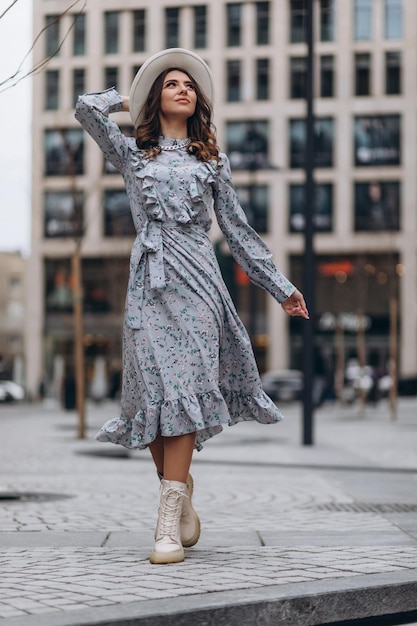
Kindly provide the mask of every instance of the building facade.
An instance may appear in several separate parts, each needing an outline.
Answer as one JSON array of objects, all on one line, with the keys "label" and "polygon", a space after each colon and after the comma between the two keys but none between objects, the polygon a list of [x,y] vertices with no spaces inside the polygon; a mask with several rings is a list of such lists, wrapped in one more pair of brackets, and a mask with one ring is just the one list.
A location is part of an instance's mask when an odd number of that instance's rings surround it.
[{"label": "building facade", "polygon": [[24,344],[25,310],[26,261],[19,252],[0,252],[0,379],[10,379],[21,384],[24,378]]},{"label": "building facade", "polygon": [[[248,218],[272,250],[277,266],[302,288],[304,210],[313,210],[317,259],[315,323],[317,356],[329,373],[334,370],[337,338],[342,332],[345,358],[356,356],[359,331],[365,333],[365,361],[382,368],[388,360],[393,301],[399,303],[399,368],[403,376],[417,373],[416,326],[417,134],[417,5],[415,0],[315,0],[315,111],[316,195],[313,203],[304,197],[306,44],[305,40],[305,0],[244,1],[90,0],[81,14],[66,0],[34,0],[34,34],[48,26],[35,49],[35,64],[51,56],[43,72],[35,76],[33,106],[33,192],[32,253],[28,293],[32,312],[27,321],[28,386],[35,387],[43,371],[51,381],[72,358],[73,344],[71,256],[79,240],[82,259],[84,299],[84,344],[89,378],[95,359],[103,356],[109,369],[117,368],[129,251],[134,235],[122,179],[105,163],[97,147],[83,132],[74,119],[74,104],[79,93],[99,91],[113,85],[126,95],[137,69],[150,55],[169,46],[195,49],[213,70],[215,85],[215,121],[220,146],[231,158],[234,181]],[[274,301],[252,285],[233,263],[216,226],[212,234],[226,281],[253,341],[260,369],[299,367],[302,359],[301,320],[288,320]],[[131,133],[129,116],[121,113],[114,117],[126,131]]]}]

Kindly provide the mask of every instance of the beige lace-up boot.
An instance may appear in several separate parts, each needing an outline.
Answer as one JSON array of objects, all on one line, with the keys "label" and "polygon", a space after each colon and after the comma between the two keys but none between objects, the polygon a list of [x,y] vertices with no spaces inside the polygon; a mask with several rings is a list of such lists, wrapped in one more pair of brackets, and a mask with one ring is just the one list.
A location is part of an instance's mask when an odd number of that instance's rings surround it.
[{"label": "beige lace-up boot", "polygon": [[184,552],[180,535],[180,519],[184,500],[187,495],[187,484],[176,481],[169,481],[161,479],[161,489],[160,504],[158,514],[158,519],[155,536],[155,545],[150,557],[150,562],[154,564],[162,564],[177,563],[184,560]]},{"label": "beige lace-up boot", "polygon": [[[182,511],[180,521],[180,534],[183,547],[192,547],[197,543],[200,536],[201,527],[199,518],[192,505],[192,498],[194,483],[191,474],[188,474],[187,481],[187,497],[184,498]],[[157,472],[160,480],[163,480],[163,475],[159,472]]]},{"label": "beige lace-up boot", "polygon": [[191,547],[196,544],[200,536],[200,520],[192,505],[193,481],[191,474],[188,474],[187,481],[187,497],[184,498],[182,512],[180,520],[180,530],[182,545],[185,547]]}]

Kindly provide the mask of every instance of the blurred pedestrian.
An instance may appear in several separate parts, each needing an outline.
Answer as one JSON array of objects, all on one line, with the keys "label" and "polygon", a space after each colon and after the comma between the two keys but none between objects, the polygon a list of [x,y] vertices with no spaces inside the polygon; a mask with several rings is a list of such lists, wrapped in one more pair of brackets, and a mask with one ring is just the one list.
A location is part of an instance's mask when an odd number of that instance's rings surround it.
[{"label": "blurred pedestrian", "polygon": [[[184,560],[184,549],[198,542],[200,523],[191,503],[193,485],[189,470],[194,448],[200,449],[202,442],[220,432],[224,424],[232,425],[244,419],[273,424],[281,419],[280,411],[263,392],[249,338],[236,312],[221,275],[213,247],[207,233],[211,226],[213,206],[219,224],[234,257],[254,283],[268,290],[289,315],[308,316],[303,296],[275,267],[270,251],[248,224],[232,184],[229,159],[219,151],[212,123],[213,80],[209,68],[197,54],[183,49],[169,49],[156,54],[143,64],[135,78],[128,97],[121,96],[114,88],[80,97],[76,109],[76,118],[99,145],[105,156],[123,175],[137,234],[132,250],[125,316],[121,416],[105,423],[96,438],[134,448],[149,448],[161,481],[161,493],[155,545],[151,558],[152,563],[178,562]],[[126,137],[108,114],[129,110],[135,129],[135,137]]]}]

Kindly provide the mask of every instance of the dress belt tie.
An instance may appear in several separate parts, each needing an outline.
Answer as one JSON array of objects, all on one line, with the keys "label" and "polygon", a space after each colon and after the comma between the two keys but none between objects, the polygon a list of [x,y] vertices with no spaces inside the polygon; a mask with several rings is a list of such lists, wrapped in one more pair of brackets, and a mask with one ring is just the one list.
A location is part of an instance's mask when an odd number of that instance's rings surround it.
[{"label": "dress belt tie", "polygon": [[137,237],[133,246],[130,264],[131,273],[130,271],[131,280],[128,288],[135,289],[136,272],[143,255],[148,254],[150,285],[152,289],[162,289],[166,284],[165,274],[163,260],[163,249],[162,230],[166,228],[174,228],[179,226],[177,222],[173,221],[167,221],[147,220]]}]

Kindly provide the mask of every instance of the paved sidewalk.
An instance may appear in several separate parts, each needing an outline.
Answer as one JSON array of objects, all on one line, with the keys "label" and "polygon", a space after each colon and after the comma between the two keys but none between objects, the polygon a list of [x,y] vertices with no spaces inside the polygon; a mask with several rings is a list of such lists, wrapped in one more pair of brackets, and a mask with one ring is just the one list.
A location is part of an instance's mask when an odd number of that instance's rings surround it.
[{"label": "paved sidewalk", "polygon": [[202,521],[202,537],[196,547],[186,551],[185,563],[160,567],[149,564],[158,500],[158,481],[148,454],[94,441],[94,434],[102,422],[118,413],[116,403],[88,406],[88,440],[76,440],[76,416],[47,401],[41,405],[0,406],[1,442],[0,493],[20,492],[22,499],[0,501],[0,622],[12,626],[71,626],[87,624],[194,625],[273,624],[309,626],[390,613],[410,613],[417,611],[417,399],[400,399],[398,420],[390,420],[386,401],[360,415],[356,407],[326,406],[316,412],[315,446],[301,446],[301,406],[282,406],[287,419],[275,426],[242,423],[213,438],[194,458],[195,504]]}]

